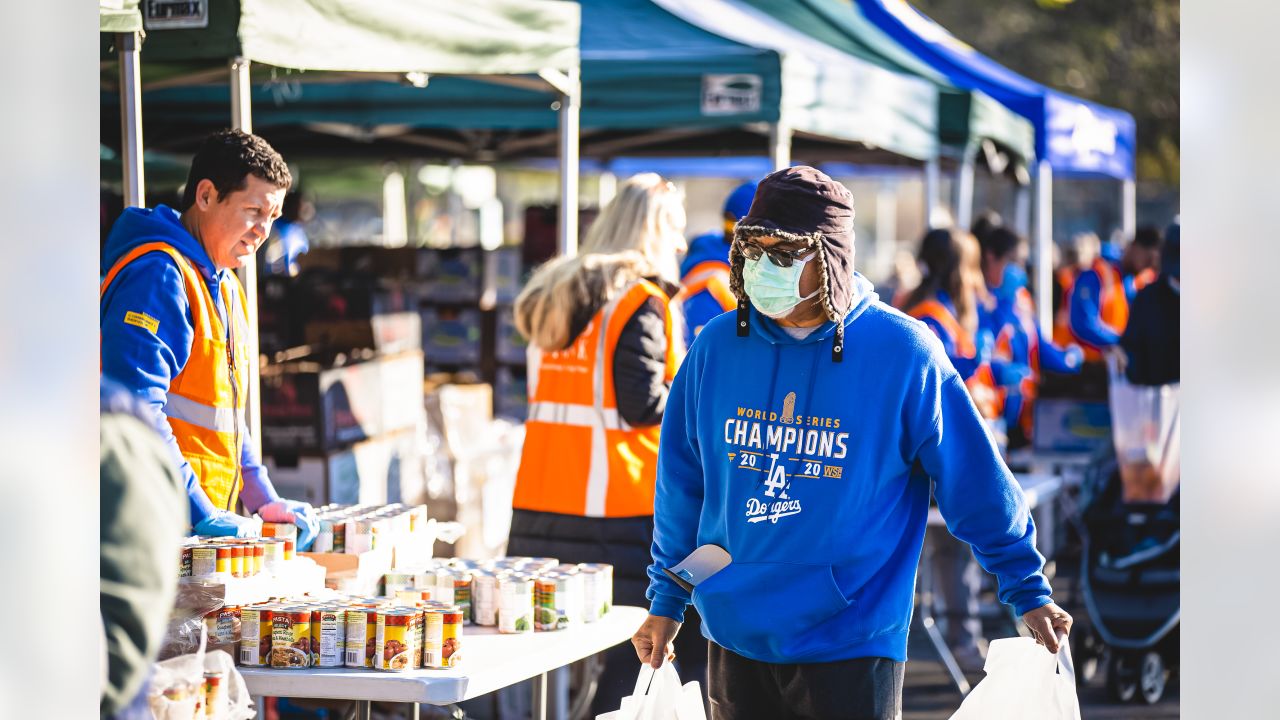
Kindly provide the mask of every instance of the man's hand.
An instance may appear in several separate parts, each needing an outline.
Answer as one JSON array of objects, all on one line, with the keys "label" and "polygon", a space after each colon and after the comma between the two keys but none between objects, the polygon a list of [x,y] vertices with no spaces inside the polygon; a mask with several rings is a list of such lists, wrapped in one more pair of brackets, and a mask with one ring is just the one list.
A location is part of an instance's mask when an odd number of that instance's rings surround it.
[{"label": "man's hand", "polygon": [[675,655],[672,643],[682,624],[674,620],[661,616],[649,615],[633,636],[632,642],[636,649],[640,661],[649,665],[656,670],[660,667],[665,660],[673,660]]},{"label": "man's hand", "polygon": [[1022,618],[1036,640],[1038,644],[1045,645],[1049,652],[1056,654],[1060,646],[1060,638],[1065,639],[1069,634],[1073,621],[1070,615],[1057,605],[1052,602],[1046,605],[1026,613]]}]

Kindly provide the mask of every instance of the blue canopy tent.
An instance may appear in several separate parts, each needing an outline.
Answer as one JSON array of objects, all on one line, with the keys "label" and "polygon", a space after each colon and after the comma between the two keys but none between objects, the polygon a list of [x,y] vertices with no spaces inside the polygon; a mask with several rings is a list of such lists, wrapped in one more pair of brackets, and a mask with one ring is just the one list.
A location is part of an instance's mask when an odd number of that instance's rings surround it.
[{"label": "blue canopy tent", "polygon": [[871,21],[949,78],[956,86],[979,89],[1031,121],[1035,129],[1035,150],[1039,160],[1036,175],[1036,284],[1041,324],[1048,328],[1051,313],[1049,252],[1052,241],[1052,182],[1054,176],[1113,179],[1121,182],[1122,230],[1131,237],[1136,225],[1134,173],[1136,126],[1131,114],[1076,98],[1032,81],[989,59],[901,0],[856,0],[858,7]]}]

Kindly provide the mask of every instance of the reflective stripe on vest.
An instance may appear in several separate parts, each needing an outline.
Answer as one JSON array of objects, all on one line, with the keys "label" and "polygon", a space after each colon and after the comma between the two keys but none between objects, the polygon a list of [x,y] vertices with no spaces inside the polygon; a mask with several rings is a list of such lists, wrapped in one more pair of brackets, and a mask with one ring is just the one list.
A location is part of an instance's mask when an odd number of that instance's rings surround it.
[{"label": "reflective stripe on vest", "polygon": [[530,368],[530,401],[525,442],[512,506],[521,509],[593,517],[623,517],[652,515],[659,426],[632,428],[618,413],[612,374],[614,352],[623,327],[646,301],[654,297],[664,305],[664,330],[667,343],[665,381],[672,381],[679,360],[670,301],[660,288],[646,281],[638,281],[600,310],[570,347],[553,353],[535,349]]},{"label": "reflective stripe on vest", "polygon": [[681,280],[683,288],[678,296],[682,299],[690,298],[704,291],[708,292],[724,311],[733,309],[738,305],[729,285],[730,267],[725,263],[713,259],[696,264]]},{"label": "reflective stripe on vest", "polygon": [[233,511],[242,484],[240,465],[241,450],[246,433],[244,413],[248,379],[246,348],[236,340],[246,336],[247,326],[242,309],[245,305],[243,291],[233,273],[220,284],[223,306],[234,331],[229,335],[208,286],[189,260],[169,244],[157,242],[138,246],[115,263],[100,285],[100,300],[123,268],[139,257],[154,252],[163,252],[173,260],[182,276],[193,327],[193,340],[186,365],[170,380],[164,411],[183,457],[188,462],[209,499],[217,507]]},{"label": "reflective stripe on vest", "polygon": [[[950,336],[959,355],[966,358],[974,358],[977,354],[976,344],[972,333],[965,329],[946,306],[933,298],[922,302],[907,311],[907,314],[918,319],[930,318],[938,322]],[[983,418],[994,419],[1000,417],[1003,404],[1001,395],[988,363],[982,363],[964,383],[969,390],[970,395]]]}]

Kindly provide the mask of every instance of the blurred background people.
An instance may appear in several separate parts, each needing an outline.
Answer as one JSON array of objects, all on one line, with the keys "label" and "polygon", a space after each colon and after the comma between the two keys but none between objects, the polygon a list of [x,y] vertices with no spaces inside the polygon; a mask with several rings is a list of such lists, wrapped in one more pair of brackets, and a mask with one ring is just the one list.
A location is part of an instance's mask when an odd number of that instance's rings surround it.
[{"label": "blurred background people", "polygon": [[726,199],[723,211],[723,227],[721,231],[705,233],[693,239],[681,264],[682,312],[685,322],[685,345],[690,345],[703,326],[713,318],[736,307],[736,301],[729,287],[730,268],[728,259],[734,228],[739,220],[747,214],[757,186],[756,180],[739,185]]},{"label": "blurred background people", "polygon": [[980,325],[994,336],[995,342],[991,364],[994,378],[1003,396],[1003,412],[1010,450],[1029,444],[1033,434],[1033,407],[1041,379],[1041,369],[1066,374],[1078,372],[1083,359],[1083,350],[1074,344],[1062,349],[1040,333],[1033,297],[1027,288],[1027,275],[1024,265],[1026,244],[1015,232],[1003,226],[990,225],[978,237],[982,258],[983,277],[991,295],[990,306],[980,313]]},{"label": "blurred background people", "polygon": [[1156,281],[1140,290],[1134,299],[1128,323],[1120,340],[1120,345],[1126,353],[1126,374],[1130,382],[1136,385],[1153,386],[1180,383],[1180,224],[1176,221],[1167,229],[1160,258],[1160,272]]},{"label": "blurred background people", "polygon": [[315,216],[315,207],[309,196],[300,189],[295,189],[287,193],[282,204],[280,218],[273,224],[272,232],[259,254],[260,266],[266,274],[296,276],[299,271],[298,259],[310,249],[310,242],[304,226]]},{"label": "blurred background people", "polygon": [[[609,563],[614,565],[615,604],[644,606],[652,533],[658,438],[670,386],[684,352],[676,304],[671,301],[679,289],[678,254],[685,250],[683,197],[673,185],[656,174],[646,173],[628,179],[590,227],[579,254],[552,260],[536,270],[515,303],[517,329],[530,340],[529,415],[514,497],[508,555],[554,557],[565,563]],[[634,651],[623,644],[608,651],[592,714],[616,710],[634,685],[636,666]],[[705,676],[706,642],[694,631],[679,652],[682,672],[690,679]]]},{"label": "blurred background people", "polygon": [[1159,230],[1152,226],[1143,226],[1138,228],[1132,241],[1125,247],[1121,257],[1120,269],[1124,277],[1125,290],[1127,301],[1132,302],[1138,291],[1155,281],[1159,273],[1161,258],[1162,237]]}]

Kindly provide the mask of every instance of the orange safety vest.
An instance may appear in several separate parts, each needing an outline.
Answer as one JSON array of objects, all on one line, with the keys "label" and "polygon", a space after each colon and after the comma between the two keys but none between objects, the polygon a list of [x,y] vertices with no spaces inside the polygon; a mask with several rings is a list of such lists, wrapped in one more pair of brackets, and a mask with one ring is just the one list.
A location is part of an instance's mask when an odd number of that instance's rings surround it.
[{"label": "orange safety vest", "polygon": [[[930,318],[939,323],[951,336],[957,351],[962,357],[973,358],[978,354],[974,336],[962,326],[949,309],[938,300],[928,299],[917,304],[906,313],[912,317],[919,319]],[[981,416],[988,419],[999,419],[1003,404],[1001,392],[996,383],[988,363],[984,363],[964,382]]]},{"label": "orange safety vest", "polygon": [[1080,271],[1077,267],[1071,266],[1059,268],[1056,274],[1061,294],[1057,311],[1054,316],[1052,338],[1056,345],[1065,346],[1073,342],[1070,330],[1070,310],[1069,303],[1071,290]]},{"label": "orange safety vest", "polygon": [[691,297],[705,290],[716,300],[723,310],[727,311],[736,308],[737,302],[730,288],[730,265],[716,260],[708,260],[695,265],[682,279],[682,288],[678,296],[681,300]]},{"label": "orange safety vest", "polygon": [[183,456],[189,463],[204,491],[215,507],[233,510],[243,483],[240,466],[242,445],[246,433],[244,416],[249,379],[247,348],[239,339],[247,337],[247,322],[243,309],[246,305],[243,289],[233,273],[221,285],[222,303],[233,323],[229,335],[209,288],[193,265],[175,248],[162,241],[138,246],[117,261],[100,284],[100,298],[104,297],[109,286],[122,269],[138,257],[153,252],[164,252],[172,258],[182,275],[193,326],[194,338],[187,363],[170,382],[164,412]]},{"label": "orange safety vest", "polygon": [[[1018,384],[1023,402],[1016,421],[1022,427],[1025,437],[1031,438],[1033,430],[1033,408],[1038,392],[1040,376],[1039,350],[1038,346],[1039,340],[1035,317],[1034,301],[1029,291],[1024,286],[1016,292],[1014,318],[1027,338],[1028,346],[1028,362],[1031,373]],[[1013,361],[1012,345],[1013,327],[1005,325],[996,339],[994,356],[1005,361]]]},{"label": "orange safety vest", "polygon": [[[1096,258],[1092,267],[1100,279],[1099,312],[1099,319],[1117,333],[1123,333],[1128,321],[1129,307],[1122,275],[1111,263],[1101,258]],[[1078,337],[1072,328],[1068,341],[1078,343],[1083,348],[1085,361],[1090,362],[1101,362],[1103,358],[1102,351]],[[1064,299],[1063,308],[1068,314],[1068,329],[1070,307],[1075,289],[1074,284]]]},{"label": "orange safety vest", "polygon": [[680,360],[669,297],[656,285],[646,280],[638,280],[598,312],[569,348],[553,352],[536,350],[530,363],[529,408],[525,437],[512,505],[518,509],[592,517],[629,517],[653,515],[659,426],[633,428],[619,415],[612,372],[616,345],[625,325],[645,302],[656,297],[664,307],[666,341],[665,380],[673,380]]}]

